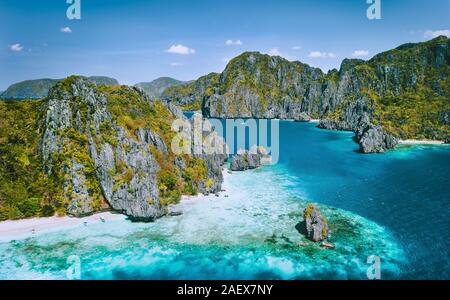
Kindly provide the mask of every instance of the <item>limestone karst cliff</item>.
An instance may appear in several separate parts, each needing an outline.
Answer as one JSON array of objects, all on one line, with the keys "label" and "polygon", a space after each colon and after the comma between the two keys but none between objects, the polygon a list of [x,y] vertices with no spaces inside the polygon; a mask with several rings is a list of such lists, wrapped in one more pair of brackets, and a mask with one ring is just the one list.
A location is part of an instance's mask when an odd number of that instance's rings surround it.
[{"label": "limestone karst cliff", "polygon": [[407,44],[379,54],[367,61],[356,59],[345,59],[342,63],[340,70],[331,70],[327,74],[318,69],[299,62],[291,62],[281,57],[265,55],[257,52],[247,52],[231,60],[222,73],[210,75],[190,84],[166,90],[163,100],[193,107],[201,107],[205,116],[234,118],[242,117],[293,119],[305,120],[305,116],[323,119],[319,127],[330,129],[354,131],[362,152],[382,152],[395,146],[398,139],[428,139],[447,140],[450,135],[448,116],[450,109],[450,40],[446,37],[442,36],[423,43]]},{"label": "limestone karst cliff", "polygon": [[0,169],[0,219],[13,219],[34,216],[47,216],[55,213],[82,216],[104,209],[111,209],[125,214],[135,221],[151,221],[166,214],[168,205],[178,202],[182,194],[219,192],[222,181],[221,166],[226,159],[226,155],[185,154],[177,156],[170,149],[172,138],[176,133],[171,130],[172,120],[183,117],[180,110],[175,106],[152,100],[139,89],[123,86],[97,86],[85,78],[72,76],[59,82],[50,89],[48,97],[38,101],[0,102],[2,118],[0,122],[0,151],[2,158]]}]

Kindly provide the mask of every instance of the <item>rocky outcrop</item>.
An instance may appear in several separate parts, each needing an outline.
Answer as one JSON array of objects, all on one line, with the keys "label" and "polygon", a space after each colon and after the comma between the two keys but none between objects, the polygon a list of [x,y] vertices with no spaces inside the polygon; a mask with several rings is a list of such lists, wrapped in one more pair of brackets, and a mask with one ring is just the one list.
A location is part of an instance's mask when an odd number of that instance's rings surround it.
[{"label": "rocky outcrop", "polygon": [[249,151],[243,151],[233,156],[231,162],[231,167],[230,167],[232,171],[243,171],[251,169],[255,169],[261,166],[261,156],[258,154],[250,154]]},{"label": "rocky outcrop", "polygon": [[370,103],[371,102],[364,98],[360,98],[357,100],[349,103],[345,106],[339,119],[337,120],[324,119],[319,122],[318,127],[324,129],[332,130],[351,131],[355,132],[355,140],[359,143],[361,153],[382,153],[389,149],[393,149],[398,143],[398,139],[387,133],[380,125],[374,126],[371,122],[374,113]]},{"label": "rocky outcrop", "polygon": [[[192,148],[192,156],[205,162],[207,169],[207,180],[201,181],[199,183],[196,187],[200,193],[205,194],[216,193],[220,191],[223,180],[222,167],[225,162],[228,158],[227,146],[223,138],[218,133],[214,131],[212,125],[207,119],[203,119],[202,114],[195,113],[189,121],[192,127],[192,141],[195,141],[196,136],[202,136],[203,146],[200,154],[194,142]],[[196,127],[195,124],[201,124],[201,129]],[[209,147],[205,147],[205,143],[209,145]],[[178,164],[182,164],[179,160]]]},{"label": "rocky outcrop", "polygon": [[363,153],[382,153],[389,149],[393,149],[399,142],[399,140],[384,131],[380,125],[376,126],[368,125],[364,128],[362,128],[357,132],[356,136],[358,139],[360,147],[360,151]]},{"label": "rocky outcrop", "polygon": [[303,229],[307,237],[314,242],[318,242],[323,241],[328,238],[329,234],[329,229],[328,224],[326,218],[322,216],[320,212],[316,206],[312,204],[308,204],[308,206],[304,209],[303,216]]},{"label": "rocky outcrop", "polygon": [[[81,78],[74,78],[66,81],[66,86],[61,82],[51,89],[46,109],[45,131],[41,143],[41,151],[45,170],[49,175],[54,174],[61,177],[66,187],[65,191],[66,197],[70,200],[68,213],[78,216],[94,212],[97,207],[96,202],[106,200],[113,209],[122,212],[134,219],[146,221],[162,216],[165,212],[159,201],[156,175],[159,168],[148,146],[153,145],[166,150],[160,138],[153,132],[137,129],[137,140],[128,136],[123,128],[116,124],[107,109],[107,100],[105,96],[97,92],[94,85]],[[103,124],[108,124],[111,136],[116,142],[114,147],[109,143],[101,141]],[[67,164],[67,160],[75,162]]]},{"label": "rocky outcrop", "polygon": [[[220,155],[210,155],[201,152],[190,157],[173,156],[168,147],[160,128],[167,128],[176,117],[183,117],[175,106],[164,107],[160,104],[154,103],[140,90],[128,87],[112,88],[106,92],[115,94],[113,98],[102,92],[93,84],[81,77],[71,77],[56,84],[51,90],[47,101],[44,106],[45,115],[40,150],[45,173],[61,182],[64,187],[64,196],[68,202],[68,213],[75,216],[82,216],[95,212],[107,204],[113,209],[123,213],[136,221],[151,221],[168,213],[166,201],[175,201],[179,186],[166,186],[176,180],[180,186],[189,185],[202,192],[215,192],[221,189],[222,178],[221,167],[226,158],[225,151]],[[204,170],[202,176],[197,181],[184,174],[197,170]],[[128,103],[120,101],[133,101],[129,112],[123,111]],[[134,119],[127,114],[139,116],[139,119]],[[184,160],[189,158],[189,164]],[[154,117],[147,115],[154,113]]]},{"label": "rocky outcrop", "polygon": [[253,147],[250,151],[246,150],[240,150],[237,154],[232,156],[231,163],[230,167],[232,171],[242,171],[254,169],[259,168],[262,164],[263,157],[267,155],[267,150],[262,147]]}]

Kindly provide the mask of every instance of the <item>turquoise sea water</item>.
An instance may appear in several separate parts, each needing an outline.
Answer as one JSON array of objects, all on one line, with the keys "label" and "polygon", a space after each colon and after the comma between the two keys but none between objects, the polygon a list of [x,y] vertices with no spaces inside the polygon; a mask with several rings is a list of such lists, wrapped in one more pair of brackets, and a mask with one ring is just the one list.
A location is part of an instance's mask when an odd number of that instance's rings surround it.
[{"label": "turquoise sea water", "polygon": [[[352,134],[319,130],[313,124],[286,122],[280,122],[280,160],[278,164],[251,171],[228,175],[225,184],[226,192],[220,197],[210,196],[197,201],[186,201],[181,205],[185,213],[181,216],[161,219],[152,224],[136,224],[123,219],[37,235],[26,239],[0,243],[0,279],[66,278],[67,258],[76,254],[81,260],[81,279],[366,279],[367,257],[374,255],[381,257],[382,279],[449,279],[450,182],[449,178],[450,148],[443,146],[422,146],[406,147],[381,155],[362,155],[356,152],[357,146],[352,140]],[[332,250],[321,249],[319,245],[309,242],[298,233],[296,226],[301,220],[301,213],[307,202],[316,202],[331,224],[332,235],[330,241],[337,247]]]}]

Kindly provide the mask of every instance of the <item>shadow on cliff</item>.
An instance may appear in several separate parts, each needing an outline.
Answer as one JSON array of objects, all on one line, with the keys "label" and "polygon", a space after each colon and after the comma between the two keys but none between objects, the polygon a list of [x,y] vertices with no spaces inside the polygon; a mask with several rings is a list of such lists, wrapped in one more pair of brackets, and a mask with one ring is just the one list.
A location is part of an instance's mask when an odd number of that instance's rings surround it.
[{"label": "shadow on cliff", "polygon": [[306,222],[304,221],[302,221],[298,223],[295,227],[296,230],[302,235],[307,235],[306,226]]}]

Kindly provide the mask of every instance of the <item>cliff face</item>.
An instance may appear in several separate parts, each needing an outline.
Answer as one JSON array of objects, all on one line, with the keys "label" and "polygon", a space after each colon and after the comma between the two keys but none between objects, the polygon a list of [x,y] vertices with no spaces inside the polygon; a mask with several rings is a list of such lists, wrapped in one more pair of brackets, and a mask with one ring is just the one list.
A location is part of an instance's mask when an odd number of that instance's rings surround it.
[{"label": "cliff face", "polygon": [[[179,103],[202,102],[203,115],[210,117],[249,117],[260,118],[305,119],[305,113],[311,117],[323,119],[321,128],[356,131],[358,140],[363,137],[380,136],[375,147],[365,147],[370,143],[360,143],[363,152],[382,152],[389,146],[395,146],[397,138],[411,138],[446,139],[450,134],[448,123],[446,117],[450,109],[449,68],[450,55],[449,38],[439,37],[433,40],[423,43],[403,45],[395,49],[379,54],[367,61],[345,58],[339,71],[333,70],[325,74],[320,70],[298,62],[290,62],[280,57],[272,57],[255,52],[245,53],[232,60],[216,81],[209,82],[205,92],[185,86],[183,92],[179,92],[181,88],[175,88],[164,100]],[[363,133],[377,131],[375,135]]]},{"label": "cliff face", "polygon": [[[48,215],[55,211],[61,214],[67,213],[76,216],[84,216],[108,207],[125,214],[136,221],[150,221],[167,214],[167,205],[178,202],[182,193],[189,194],[215,192],[220,190],[222,179],[221,168],[226,156],[216,155],[187,155],[177,156],[169,150],[170,144],[175,133],[171,131],[171,123],[176,117],[180,117],[180,111],[173,105],[165,106],[160,102],[152,101],[138,89],[122,86],[107,87],[94,85],[85,78],[71,77],[57,83],[50,91],[47,99],[37,102],[39,114],[35,112],[30,122],[35,130],[30,136],[33,142],[24,139],[32,159],[27,156],[22,158],[27,164],[17,164],[0,169],[2,184],[8,183],[6,172],[14,167],[19,168],[15,175],[17,184],[26,185],[25,175],[33,176],[35,180],[44,181],[43,186],[52,187],[47,189],[29,189],[20,199],[6,186],[0,192],[0,218],[7,219],[36,215],[44,215],[43,207]],[[0,148],[13,156],[15,148],[2,148],[12,141],[8,136],[8,141],[0,141]],[[8,112],[29,102],[6,104],[4,110]],[[3,127],[16,126],[17,120],[10,119]],[[28,206],[28,199],[34,199],[33,207]],[[30,167],[34,168],[34,172],[29,172]],[[13,165],[15,159],[10,159]]]},{"label": "cliff face", "polygon": [[186,110],[200,110],[202,106],[204,98],[211,96],[214,92],[213,87],[217,86],[219,74],[215,73],[211,73],[207,75],[199,78],[198,80],[190,82],[180,86],[172,86],[167,88],[163,93],[161,97],[164,101],[168,102],[172,102],[180,106]]}]

